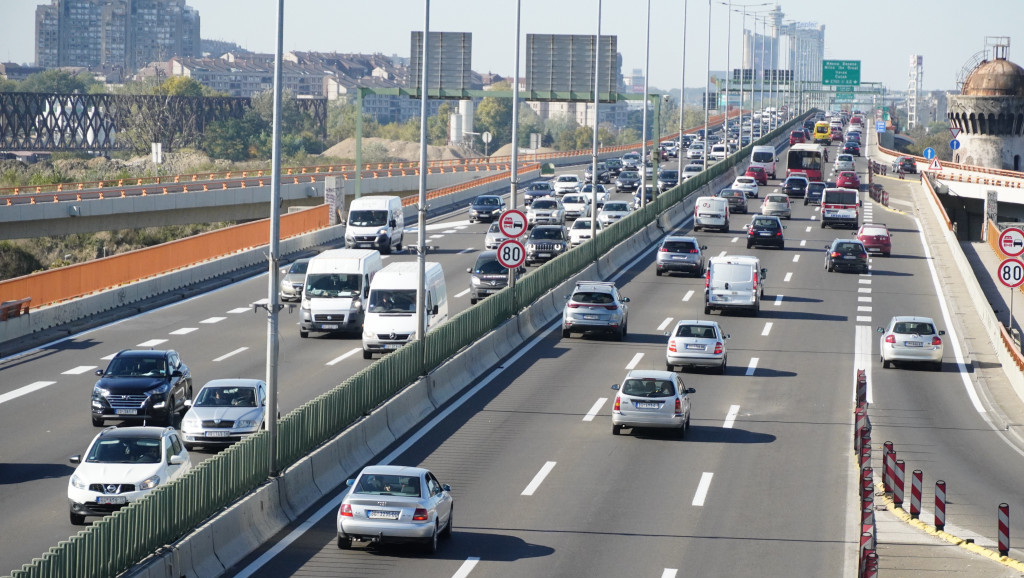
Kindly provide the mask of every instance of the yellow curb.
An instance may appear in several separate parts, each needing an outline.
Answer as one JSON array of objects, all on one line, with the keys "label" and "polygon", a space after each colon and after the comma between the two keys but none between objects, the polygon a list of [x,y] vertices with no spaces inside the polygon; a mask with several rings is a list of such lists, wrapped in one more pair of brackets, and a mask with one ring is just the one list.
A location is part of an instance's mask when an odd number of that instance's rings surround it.
[{"label": "yellow curb", "polygon": [[983,556],[1010,568],[1017,570],[1024,571],[1024,562],[1006,556],[1002,556],[997,552],[974,543],[970,542],[941,530],[937,530],[935,526],[926,524],[917,519],[911,519],[910,514],[901,508],[897,508],[893,500],[884,493],[884,484],[875,481],[876,495],[884,504],[887,510],[909,525],[922,530],[931,535],[936,536],[952,544],[958,546],[976,554]]}]

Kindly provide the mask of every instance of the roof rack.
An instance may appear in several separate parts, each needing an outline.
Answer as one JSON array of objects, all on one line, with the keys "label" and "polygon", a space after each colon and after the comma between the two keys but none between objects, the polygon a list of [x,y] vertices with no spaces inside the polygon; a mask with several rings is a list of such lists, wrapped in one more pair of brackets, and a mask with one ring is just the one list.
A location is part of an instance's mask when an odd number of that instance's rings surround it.
[{"label": "roof rack", "polygon": [[575,285],[577,288],[583,285],[597,285],[602,286],[615,287],[615,282],[597,281],[592,281],[584,280],[582,281],[577,281]]}]

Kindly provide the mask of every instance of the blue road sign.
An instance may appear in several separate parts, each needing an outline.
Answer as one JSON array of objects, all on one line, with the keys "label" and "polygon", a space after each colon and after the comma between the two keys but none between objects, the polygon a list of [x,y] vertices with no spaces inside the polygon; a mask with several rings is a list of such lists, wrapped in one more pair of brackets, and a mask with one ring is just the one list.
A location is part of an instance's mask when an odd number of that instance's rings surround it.
[{"label": "blue road sign", "polygon": [[881,133],[887,132],[886,131],[886,126],[885,121],[877,121],[876,124],[876,132]]},{"label": "blue road sign", "polygon": [[956,150],[960,148],[961,144],[957,139],[954,139],[950,141],[949,145],[952,150]]},{"label": "blue road sign", "polygon": [[930,148],[926,148],[923,152],[923,156],[927,159],[930,160],[936,157],[936,152],[934,148],[928,147]]}]

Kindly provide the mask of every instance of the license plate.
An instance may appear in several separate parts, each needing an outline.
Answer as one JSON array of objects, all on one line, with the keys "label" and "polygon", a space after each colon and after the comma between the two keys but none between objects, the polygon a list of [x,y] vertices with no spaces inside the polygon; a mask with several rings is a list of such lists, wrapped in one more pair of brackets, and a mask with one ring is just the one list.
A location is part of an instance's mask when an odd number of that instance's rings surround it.
[{"label": "license plate", "polygon": [[597,315],[584,315],[583,318],[589,320],[595,320],[599,319],[599,316]]},{"label": "license plate", "polygon": [[538,257],[543,258],[548,258],[551,256],[550,253],[540,253],[539,252]]},{"label": "license plate", "polygon": [[843,256],[843,259],[850,260],[856,259],[856,257],[854,256]]},{"label": "license plate", "polygon": [[771,234],[772,233],[765,231],[763,231],[758,233],[761,236],[770,236]]},{"label": "license plate", "polygon": [[400,513],[397,511],[385,511],[369,510],[367,513],[369,519],[379,519],[394,520],[398,520]]},{"label": "license plate", "polygon": [[638,409],[658,409],[660,406],[660,404],[656,402],[635,402],[635,407]]},{"label": "license plate", "polygon": [[707,346],[700,344],[687,344],[685,349],[694,350],[705,350]]},{"label": "license plate", "polygon": [[905,341],[904,344],[907,347],[920,347],[922,346],[922,342],[918,341]]},{"label": "license plate", "polygon": [[118,505],[122,505],[127,503],[126,497],[122,496],[98,496],[97,499],[97,504]]},{"label": "license plate", "polygon": [[672,257],[673,260],[685,260],[686,258],[687,257],[677,255]]},{"label": "license plate", "polygon": [[226,431],[211,431],[204,434],[208,437],[226,437],[228,436],[230,432]]},{"label": "license plate", "polygon": [[880,252],[880,248],[867,248],[867,251],[870,252]]},{"label": "license plate", "polygon": [[138,415],[138,409],[118,409],[114,411],[116,415]]},{"label": "license plate", "polygon": [[393,350],[399,349],[402,345],[403,344],[384,344],[384,349]]}]

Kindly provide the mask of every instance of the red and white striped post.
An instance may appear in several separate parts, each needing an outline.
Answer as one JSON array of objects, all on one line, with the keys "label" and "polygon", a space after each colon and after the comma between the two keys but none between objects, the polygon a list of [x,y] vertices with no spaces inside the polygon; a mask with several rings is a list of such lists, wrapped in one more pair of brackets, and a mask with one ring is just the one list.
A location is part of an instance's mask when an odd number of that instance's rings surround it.
[{"label": "red and white striped post", "polygon": [[866,560],[863,578],[877,578],[879,568],[879,564],[877,552],[871,551],[865,555]]},{"label": "red and white striped post", "polygon": [[863,526],[860,540],[859,557],[859,575],[864,577],[868,564],[868,556],[875,551],[875,542],[874,533],[871,531],[863,530]]},{"label": "red and white striped post", "polygon": [[945,516],[946,500],[946,483],[942,480],[937,480],[935,488],[935,501],[934,520],[936,529],[940,531],[944,530],[946,515]]},{"label": "red and white striped post", "polygon": [[862,499],[869,498],[873,501],[874,496],[873,473],[873,468],[867,467],[862,469],[861,486],[861,495]]},{"label": "red and white striped post", "polygon": [[1007,503],[1001,503],[998,507],[998,548],[1001,556],[1008,556],[1010,547],[1009,528],[1009,507]]},{"label": "red and white striped post", "polygon": [[873,502],[873,498],[862,498],[862,529],[865,531],[873,531],[875,526],[875,522]]},{"label": "red and white striped post", "polygon": [[871,450],[870,443],[862,445],[860,449],[860,468],[862,472],[866,468],[870,467],[871,459]]},{"label": "red and white striped post", "polygon": [[921,511],[922,490],[923,478],[923,472],[920,470],[914,470],[912,473],[912,481],[910,509],[910,515],[912,519],[918,519]]},{"label": "red and white striped post", "polygon": [[901,509],[904,501],[905,464],[903,460],[895,460],[893,487],[893,497],[895,506]]},{"label": "red and white striped post", "polygon": [[867,423],[867,410],[859,406],[855,414],[856,416],[854,438],[854,446],[855,452],[859,453],[861,451],[863,440],[863,436]]},{"label": "red and white striped post", "polygon": [[883,482],[884,492],[891,495],[892,491],[893,470],[895,458],[894,444],[890,440],[883,443]]},{"label": "red and white striped post", "polygon": [[866,395],[867,391],[866,371],[860,368],[857,372],[856,398],[856,402],[859,407],[863,405],[866,409],[867,399]]}]

